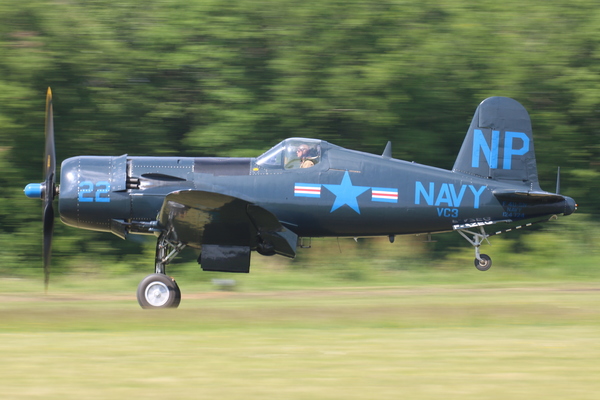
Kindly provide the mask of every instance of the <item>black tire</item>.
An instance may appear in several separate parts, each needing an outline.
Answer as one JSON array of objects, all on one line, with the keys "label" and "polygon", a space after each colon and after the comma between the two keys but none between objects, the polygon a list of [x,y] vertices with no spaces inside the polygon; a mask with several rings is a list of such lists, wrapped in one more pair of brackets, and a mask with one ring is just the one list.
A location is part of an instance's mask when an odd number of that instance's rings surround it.
[{"label": "black tire", "polygon": [[474,261],[474,264],[476,268],[480,271],[486,271],[490,269],[492,265],[492,261],[490,257],[486,254],[480,254],[480,256],[481,260],[477,259],[477,257]]},{"label": "black tire", "polygon": [[174,279],[163,274],[152,274],[143,279],[139,285],[137,291],[137,296],[138,302],[143,309],[176,308],[179,306],[181,299],[181,292]]}]

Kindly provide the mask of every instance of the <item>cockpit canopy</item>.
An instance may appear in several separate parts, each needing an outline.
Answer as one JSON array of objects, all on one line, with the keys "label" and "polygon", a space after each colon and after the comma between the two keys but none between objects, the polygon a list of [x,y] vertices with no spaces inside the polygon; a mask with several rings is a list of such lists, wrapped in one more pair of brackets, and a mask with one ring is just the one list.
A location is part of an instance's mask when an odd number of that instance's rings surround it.
[{"label": "cockpit canopy", "polygon": [[317,139],[295,138],[290,138],[281,142],[257,158],[256,164],[263,168],[280,169],[309,168],[317,164],[321,161],[322,141]]}]

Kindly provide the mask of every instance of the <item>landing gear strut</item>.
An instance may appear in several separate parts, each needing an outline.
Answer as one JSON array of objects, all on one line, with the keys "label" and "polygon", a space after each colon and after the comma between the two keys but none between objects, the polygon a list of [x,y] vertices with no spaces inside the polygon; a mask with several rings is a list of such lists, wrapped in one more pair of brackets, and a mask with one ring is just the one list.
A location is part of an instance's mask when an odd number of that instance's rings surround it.
[{"label": "landing gear strut", "polygon": [[457,229],[458,233],[466,239],[470,243],[474,246],[475,250],[475,257],[474,264],[476,268],[480,271],[486,271],[491,268],[492,264],[491,258],[486,254],[480,254],[480,247],[481,243],[485,240],[489,243],[487,239],[490,235],[486,233],[483,226],[479,227],[480,232],[475,232],[464,229]]},{"label": "landing gear strut", "polygon": [[146,309],[163,308],[178,308],[181,298],[181,292],[177,284],[174,279],[166,275],[166,266],[179,252],[185,248],[185,244],[171,238],[172,231],[162,232],[157,241],[155,264],[155,273],[144,278],[138,287],[137,294],[138,302],[142,308]]}]

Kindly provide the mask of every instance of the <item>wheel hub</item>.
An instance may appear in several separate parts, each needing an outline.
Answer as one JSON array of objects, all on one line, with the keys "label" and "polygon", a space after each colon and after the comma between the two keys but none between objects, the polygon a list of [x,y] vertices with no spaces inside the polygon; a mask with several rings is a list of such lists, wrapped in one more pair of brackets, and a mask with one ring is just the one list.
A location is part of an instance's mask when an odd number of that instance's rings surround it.
[{"label": "wheel hub", "polygon": [[168,302],[169,298],[169,289],[164,283],[160,282],[154,282],[147,286],[145,296],[146,300],[154,307],[158,307],[162,306]]}]

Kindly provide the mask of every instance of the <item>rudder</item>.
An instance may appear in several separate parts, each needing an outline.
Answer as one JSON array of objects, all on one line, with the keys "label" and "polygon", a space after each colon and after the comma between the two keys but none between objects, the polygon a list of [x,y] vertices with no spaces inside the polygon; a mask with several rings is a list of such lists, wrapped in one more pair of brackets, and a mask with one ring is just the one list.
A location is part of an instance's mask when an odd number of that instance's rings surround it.
[{"label": "rudder", "polygon": [[472,121],[453,168],[453,172],[459,172],[500,181],[505,181],[525,186],[532,190],[541,190],[539,186],[530,117],[527,111],[520,103],[513,99],[505,97],[491,97],[481,102],[476,110]]}]

